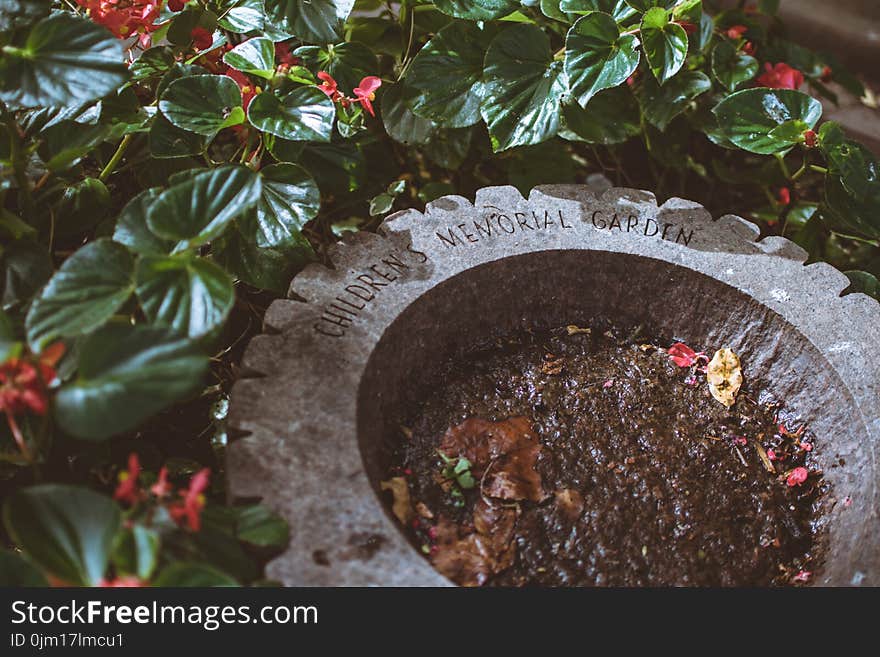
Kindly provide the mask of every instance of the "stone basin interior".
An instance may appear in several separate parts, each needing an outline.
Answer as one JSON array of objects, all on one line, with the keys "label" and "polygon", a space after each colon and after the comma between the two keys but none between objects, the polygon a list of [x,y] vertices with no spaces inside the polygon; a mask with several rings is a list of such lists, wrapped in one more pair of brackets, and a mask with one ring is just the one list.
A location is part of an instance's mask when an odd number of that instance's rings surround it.
[{"label": "stone basin interior", "polygon": [[855,553],[865,550],[867,518],[854,514],[830,514],[835,498],[868,488],[876,474],[856,437],[867,435],[865,426],[846,387],[817,349],[779,314],[735,288],[696,271],[651,258],[599,251],[555,250],[510,257],[475,267],[448,279],[417,299],[390,325],[370,357],[358,395],[358,436],[365,467],[378,497],[380,480],[387,474],[389,437],[400,434],[395,423],[414,394],[432,394],[423,388],[427,373],[449,358],[467,351],[481,338],[531,327],[552,327],[570,324],[588,325],[595,316],[618,321],[620,326],[644,326],[649,335],[669,336],[707,347],[731,346],[739,354],[752,389],[766,390],[810,425],[817,437],[816,458],[831,488],[825,500],[828,526],[824,565],[813,581],[846,585],[852,583]]}]

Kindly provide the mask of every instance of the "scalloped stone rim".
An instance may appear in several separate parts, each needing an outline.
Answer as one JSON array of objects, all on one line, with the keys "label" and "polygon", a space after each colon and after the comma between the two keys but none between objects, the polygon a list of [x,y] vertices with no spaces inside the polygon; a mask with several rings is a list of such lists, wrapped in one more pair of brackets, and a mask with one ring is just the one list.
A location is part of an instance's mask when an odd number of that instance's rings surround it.
[{"label": "scalloped stone rim", "polygon": [[290,298],[274,302],[265,315],[266,333],[253,339],[243,358],[244,377],[236,383],[231,394],[230,425],[245,435],[227,449],[230,495],[239,498],[259,498],[289,519],[292,537],[287,551],[268,565],[267,575],[289,585],[449,585],[411,546],[386,511],[377,492],[379,443],[400,388],[439,358],[465,344],[467,335],[491,325],[511,328],[540,314],[581,319],[599,306],[639,318],[701,344],[729,344],[743,356],[746,375],[765,384],[813,426],[819,437],[816,454],[833,489],[823,511],[829,539],[825,566],[814,575],[814,583],[832,585],[880,585],[880,496],[877,449],[880,432],[880,362],[872,333],[880,326],[880,304],[860,293],[840,297],[849,280],[831,266],[822,263],[805,266],[806,252],[786,239],[772,237],[759,241],[758,227],[733,215],[714,220],[700,204],[674,198],[659,206],[651,193],[628,189],[568,185],[537,187],[526,200],[512,186],[479,189],[474,203],[454,195],[431,202],[423,213],[411,209],[388,217],[377,234],[352,233],[330,250],[334,269],[312,264],[293,279]]}]

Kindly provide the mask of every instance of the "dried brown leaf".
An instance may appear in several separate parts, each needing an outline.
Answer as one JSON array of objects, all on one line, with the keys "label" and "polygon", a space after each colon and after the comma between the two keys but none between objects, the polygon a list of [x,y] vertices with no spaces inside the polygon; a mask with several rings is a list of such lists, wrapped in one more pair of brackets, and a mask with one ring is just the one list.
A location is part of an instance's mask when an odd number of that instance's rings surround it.
[{"label": "dried brown leaf", "polygon": [[556,491],[555,496],[555,502],[563,517],[570,521],[574,521],[582,514],[584,507],[584,499],[580,492],[575,489],[561,489]]},{"label": "dried brown leaf", "polygon": [[392,512],[402,524],[407,525],[413,516],[413,510],[407,481],[405,477],[395,477],[385,481],[380,482],[380,486],[381,490],[390,490],[393,496]]},{"label": "dried brown leaf", "polygon": [[736,354],[729,348],[722,348],[715,353],[707,368],[707,380],[711,394],[715,399],[729,408],[735,403],[737,395],[743,382],[740,360]]}]

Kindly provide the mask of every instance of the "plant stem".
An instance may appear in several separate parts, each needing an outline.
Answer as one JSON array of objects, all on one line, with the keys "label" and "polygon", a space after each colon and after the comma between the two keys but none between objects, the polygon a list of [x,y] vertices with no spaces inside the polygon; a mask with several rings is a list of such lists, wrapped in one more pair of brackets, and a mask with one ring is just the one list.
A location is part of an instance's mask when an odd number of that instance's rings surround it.
[{"label": "plant stem", "polygon": [[789,169],[785,162],[784,158],[785,157],[778,153],[773,155],[779,164],[781,170],[786,179],[787,180],[791,180],[791,174]]},{"label": "plant stem", "polygon": [[103,182],[111,175],[123,157],[134,135],[128,134],[123,137],[115,152],[104,168],[99,174],[98,179]]},{"label": "plant stem", "polygon": [[809,168],[810,170],[823,174],[827,174],[830,172],[827,168],[815,165],[810,165]]}]

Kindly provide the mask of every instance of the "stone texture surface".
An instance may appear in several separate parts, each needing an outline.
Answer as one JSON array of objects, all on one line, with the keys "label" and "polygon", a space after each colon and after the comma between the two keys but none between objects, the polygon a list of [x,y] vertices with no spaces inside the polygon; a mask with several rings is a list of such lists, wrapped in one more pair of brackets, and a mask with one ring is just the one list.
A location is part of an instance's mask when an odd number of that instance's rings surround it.
[{"label": "stone texture surface", "polygon": [[[860,294],[841,296],[848,279],[827,264],[804,265],[806,253],[780,237],[760,240],[756,226],[731,215],[714,220],[700,205],[676,198],[660,206],[648,191],[614,189],[597,180],[593,186],[540,186],[526,200],[512,187],[481,189],[473,203],[461,197],[444,197],[428,205],[425,212],[407,211],[388,217],[378,235],[357,232],[338,244],[331,255],[334,269],[311,265],[293,280],[290,299],[273,302],[266,316],[266,334],[253,339],[244,357],[245,377],[232,389],[231,425],[247,434],[228,447],[230,494],[242,498],[259,497],[288,518],[293,533],[288,551],[268,566],[268,575],[290,585],[449,585],[410,545],[383,506],[377,490],[383,462],[382,446],[403,391],[427,369],[491,330],[509,330],[538,321],[549,323],[586,323],[594,313],[616,316],[698,344],[732,346],[742,357],[746,374],[810,422],[818,437],[817,457],[833,489],[825,508],[829,531],[829,558],[814,580],[817,584],[880,585],[880,471],[876,460],[880,435],[880,358],[875,350],[880,304]],[[849,508],[836,501],[852,496]]]}]

